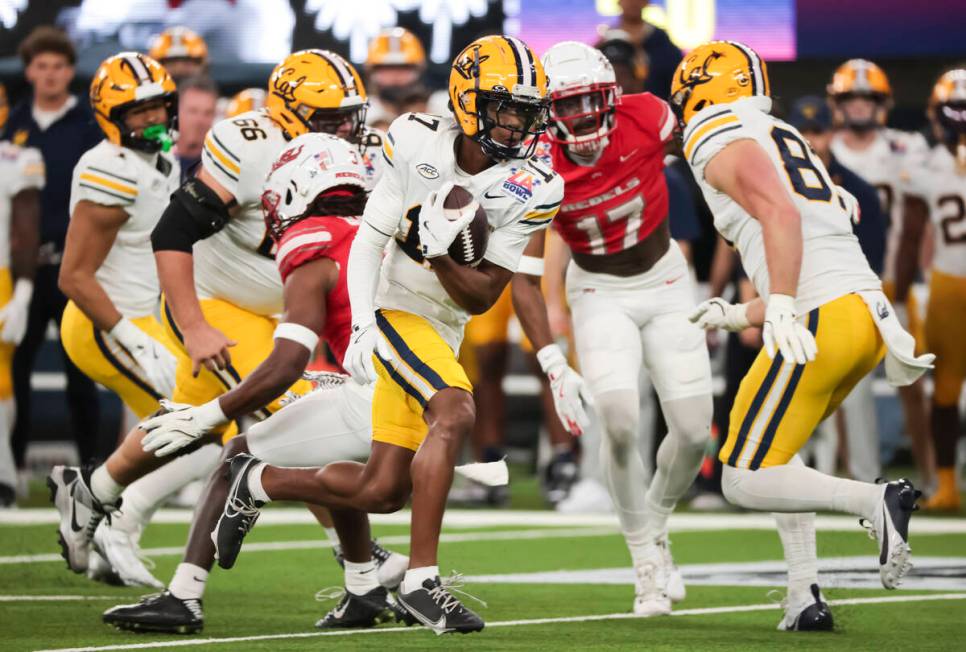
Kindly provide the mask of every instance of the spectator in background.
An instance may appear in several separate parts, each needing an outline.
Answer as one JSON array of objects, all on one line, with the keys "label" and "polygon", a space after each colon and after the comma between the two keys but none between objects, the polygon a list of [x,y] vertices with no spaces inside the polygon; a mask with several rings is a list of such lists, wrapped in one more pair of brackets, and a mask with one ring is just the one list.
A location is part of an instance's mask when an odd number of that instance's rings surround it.
[{"label": "spectator in background", "polygon": [[[33,295],[31,300],[26,333],[15,353],[13,365],[14,389],[17,415],[12,437],[15,460],[20,468],[24,467],[26,448],[31,429],[31,391],[30,378],[38,352],[45,339],[48,323],[53,320],[59,325],[67,299],[58,288],[59,265],[69,218],[69,198],[73,169],[81,155],[100,141],[101,135],[87,104],[70,93],[69,86],[74,76],[75,51],[72,43],[62,32],[52,27],[37,27],[21,44],[19,50],[25,69],[25,75],[33,90],[32,94],[12,109],[3,139],[11,140],[14,144],[39,149],[46,167],[46,184],[41,193],[40,244]],[[61,348],[67,379],[67,401],[71,416],[73,435],[82,461],[105,457],[115,448],[113,439],[98,446],[99,407],[97,390],[93,382],[75,367]]]},{"label": "spectator in background", "polygon": [[154,38],[150,48],[149,55],[163,65],[168,72],[180,87],[181,80],[190,77],[206,74],[208,65],[208,48],[203,38],[193,31],[184,27],[170,27]]},{"label": "spectator in background", "polygon": [[640,47],[647,56],[648,70],[644,90],[652,93],[663,99],[667,99],[669,93],[674,71],[682,57],[682,52],[671,40],[666,32],[643,19],[643,11],[648,4],[649,0],[617,0],[622,12],[617,27],[628,34],[628,40]]},{"label": "spectator in background", "polygon": [[[887,224],[876,189],[857,174],[837,161],[830,149],[833,134],[831,113],[824,99],[816,96],[807,96],[799,99],[792,106],[786,121],[801,132],[827,169],[833,182],[852,194],[859,201],[861,220],[852,226],[873,271],[881,275],[885,256]],[[881,475],[879,455],[879,439],[871,375],[866,375],[841,405],[840,411],[844,412],[844,439],[847,443],[847,467],[850,475],[856,480],[871,482]]]},{"label": "spectator in background", "polygon": [[617,83],[623,94],[633,94],[644,92],[648,74],[647,57],[640,48],[632,43],[628,34],[624,31],[615,29],[606,31],[596,47],[601,51],[611,64],[614,70]]},{"label": "spectator in background", "polygon": [[202,76],[184,78],[177,84],[178,94],[178,139],[175,151],[181,166],[182,180],[192,175],[194,168],[200,160],[205,137],[216,117],[216,110],[219,94],[217,86],[210,78]]},{"label": "spectator in background", "polygon": [[367,124],[372,127],[385,130],[394,119],[405,112],[426,112],[430,93],[423,80],[426,67],[426,55],[422,44],[416,35],[401,27],[385,28],[370,43],[365,66],[370,106],[367,115]]}]

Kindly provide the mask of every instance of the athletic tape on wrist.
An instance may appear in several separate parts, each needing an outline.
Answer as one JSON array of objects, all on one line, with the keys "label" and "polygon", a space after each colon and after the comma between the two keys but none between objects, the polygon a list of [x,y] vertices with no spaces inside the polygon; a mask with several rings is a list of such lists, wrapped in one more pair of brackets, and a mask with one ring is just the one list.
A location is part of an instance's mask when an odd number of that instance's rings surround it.
[{"label": "athletic tape on wrist", "polygon": [[545,266],[544,258],[522,255],[516,272],[534,276],[541,276],[544,274]]},{"label": "athletic tape on wrist", "polygon": [[319,340],[319,336],[315,332],[308,328],[299,324],[287,322],[278,324],[273,335],[273,339],[287,339],[301,344],[311,352],[314,352]]}]

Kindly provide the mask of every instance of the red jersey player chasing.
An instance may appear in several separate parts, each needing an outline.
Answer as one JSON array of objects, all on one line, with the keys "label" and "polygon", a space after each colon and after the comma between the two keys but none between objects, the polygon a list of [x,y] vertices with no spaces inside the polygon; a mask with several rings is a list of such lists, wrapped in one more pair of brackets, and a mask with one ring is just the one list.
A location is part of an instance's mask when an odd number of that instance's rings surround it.
[{"label": "red jersey player chasing", "polygon": [[[561,42],[550,49],[543,58],[550,79],[551,117],[544,148],[556,172],[565,178],[565,195],[555,225],[574,254],[565,278],[579,362],[603,425],[601,460],[604,474],[637,575],[634,612],[645,617],[670,613],[671,603],[684,598],[684,585],[672,562],[667,543],[667,517],[696,476],[709,435],[712,412],[710,364],[703,333],[687,320],[694,298],[686,260],[669,235],[667,189],[662,172],[665,142],[671,139],[676,121],[666,102],[648,93],[620,97],[612,67],[601,52],[577,42]],[[639,377],[641,365],[646,365],[660,399],[669,432],[658,450],[656,471],[648,489],[636,439],[639,428]],[[538,256],[543,243],[532,243],[528,255]]]},{"label": "red jersey player chasing", "polygon": [[[272,166],[262,199],[268,230],[278,245],[276,260],[284,286],[284,317],[275,331],[273,352],[239,385],[215,400],[226,421],[255,411],[274,400],[301,376],[322,335],[340,360],[348,343],[351,319],[345,272],[349,250],[366,202],[363,160],[354,146],[332,135],[312,133],[293,139]],[[237,496],[226,509],[230,469],[251,459],[247,452],[277,466],[323,465],[338,460],[366,459],[370,451],[372,387],[345,381],[348,377],[330,373],[320,380],[321,388],[293,402],[226,444],[222,463],[213,471],[195,514],[185,554],[165,592],[144,598],[138,603],[109,608],[103,620],[123,630],[194,634],[203,628],[202,594],[215,558],[219,517],[227,517],[233,526],[248,517],[247,528],[255,522],[251,502],[260,496]],[[370,540],[365,515],[342,540],[346,591],[340,604],[316,624],[321,628],[365,627],[404,615],[385,589],[397,586],[409,562],[407,557],[386,551]],[[177,410],[150,419],[141,425],[155,441],[180,448],[204,439],[216,425],[202,415],[215,406],[178,406]],[[220,549],[219,564],[228,569],[235,561]],[[337,520],[335,529],[346,533]]]}]

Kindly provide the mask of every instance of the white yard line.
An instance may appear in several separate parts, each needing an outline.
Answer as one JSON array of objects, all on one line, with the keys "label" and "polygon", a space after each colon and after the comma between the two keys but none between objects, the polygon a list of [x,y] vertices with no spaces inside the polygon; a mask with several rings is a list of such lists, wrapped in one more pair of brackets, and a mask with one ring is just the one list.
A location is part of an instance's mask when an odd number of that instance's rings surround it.
[{"label": "white yard line", "polygon": [[[537,529],[513,531],[452,533],[443,533],[440,538],[441,543],[457,543],[491,541],[529,540],[534,539],[596,537],[616,534],[611,528],[571,528],[567,529]],[[243,545],[243,550],[248,553],[254,552],[332,548],[333,544],[327,540],[301,540],[303,541],[255,542]],[[54,562],[62,562],[63,558],[58,554],[49,554],[0,556],[0,565]],[[184,546],[145,548],[142,552],[149,556],[165,556],[182,555]],[[408,534],[379,537],[380,543],[393,545],[410,543]]]},{"label": "white yard line", "polygon": [[[132,650],[173,647],[178,647],[274,640],[336,636],[350,636],[392,634],[422,631],[424,635],[429,635],[423,628],[415,627],[406,628],[397,627],[357,630],[345,630],[325,632],[306,632],[242,637],[178,639],[146,643],[51,649],[38,652],[98,652],[112,650]],[[562,624],[631,619],[639,617],[629,613],[607,614],[489,622],[485,629],[553,624]],[[853,605],[863,605],[931,601],[966,600],[966,592],[941,594],[878,597],[829,600],[831,606]],[[781,605],[770,603],[680,610],[673,612],[672,616],[695,616],[773,610],[779,609]]]},{"label": "white yard line", "polygon": [[[450,509],[445,513],[444,528],[516,527],[610,527],[617,531],[618,521],[614,514],[561,514],[547,510],[522,511],[510,510],[470,510]],[[740,530],[775,530],[775,522],[769,513],[674,513],[668,521],[671,531]],[[31,508],[27,509],[0,510],[0,525],[36,525],[55,524],[60,521],[55,508]],[[966,534],[966,518],[941,518],[917,515],[913,520],[912,529],[915,534]],[[259,519],[259,526],[276,525],[315,524],[315,519],[308,510],[301,508],[273,508],[264,509]],[[858,529],[856,516],[819,515],[816,520],[816,529],[823,531],[853,531]],[[162,509],[152,517],[152,523],[190,523],[192,511],[184,509]],[[370,519],[374,525],[410,525],[410,512],[406,510],[386,515],[371,515]]]},{"label": "white yard line", "polygon": [[117,600],[119,596],[96,596],[74,595],[0,595],[0,602],[49,602],[74,601]]}]

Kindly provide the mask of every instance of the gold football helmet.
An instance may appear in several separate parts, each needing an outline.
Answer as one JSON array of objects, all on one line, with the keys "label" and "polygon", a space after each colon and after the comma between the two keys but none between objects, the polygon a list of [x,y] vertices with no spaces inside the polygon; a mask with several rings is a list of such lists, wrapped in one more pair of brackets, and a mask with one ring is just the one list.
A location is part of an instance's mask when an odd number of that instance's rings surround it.
[{"label": "gold football helmet", "polygon": [[366,63],[367,68],[382,66],[410,66],[422,69],[426,66],[426,55],[422,44],[417,36],[405,28],[395,27],[382,30],[370,43]]},{"label": "gold football helmet", "polygon": [[208,51],[206,43],[202,37],[190,29],[183,27],[170,27],[154,38],[149,51],[149,55],[160,63],[170,59],[192,59],[201,64],[206,64],[208,59]]},{"label": "gold football helmet", "polygon": [[234,95],[228,102],[225,112],[225,117],[228,118],[234,117],[242,113],[260,109],[264,107],[266,103],[266,94],[265,90],[258,88],[247,88]]},{"label": "gold football helmet", "polygon": [[951,69],[943,74],[934,86],[929,102],[928,113],[936,134],[950,149],[954,149],[960,164],[966,164],[966,68]]},{"label": "gold football helmet", "polygon": [[[122,146],[150,153],[156,152],[171,144],[171,133],[177,126],[177,96],[175,83],[162,65],[149,56],[135,52],[122,52],[103,61],[95,73],[90,86],[90,101],[98,124],[109,141]],[[160,134],[154,138],[147,138],[129,131],[124,122],[125,113],[135,107],[161,99],[167,111],[166,134]]]},{"label": "gold football helmet", "polygon": [[1,82],[0,85],[0,133],[5,126],[9,116],[9,105],[5,87]]},{"label": "gold football helmet", "polygon": [[273,71],[269,79],[265,106],[269,114],[282,128],[290,139],[309,132],[336,133],[340,126],[349,121],[351,128],[348,139],[358,141],[363,133],[368,102],[366,92],[359,74],[350,63],[334,52],[310,48],[290,54]]},{"label": "gold football helmet", "polygon": [[[538,136],[545,131],[549,112],[548,81],[542,64],[529,47],[517,38],[509,36],[487,36],[472,42],[454,60],[449,79],[450,104],[463,134],[479,143],[488,156],[500,160],[515,158],[528,158],[535,151]],[[496,127],[511,134],[509,142],[499,142],[491,134]]]},{"label": "gold football helmet", "polygon": [[708,106],[733,102],[741,98],[757,96],[770,97],[770,88],[766,65],[759,55],[749,47],[735,41],[713,41],[699,46],[686,55],[677,68],[672,81],[670,102],[683,128],[695,114]]},{"label": "gold football helmet", "polygon": [[[827,87],[828,98],[835,120],[839,125],[858,130],[872,129],[885,124],[887,113],[892,103],[892,90],[887,76],[883,70],[873,62],[862,59],[851,59],[840,65],[834,73],[831,81]],[[843,105],[854,98],[865,98],[870,100],[876,105],[868,116],[861,113],[854,115]]]}]

